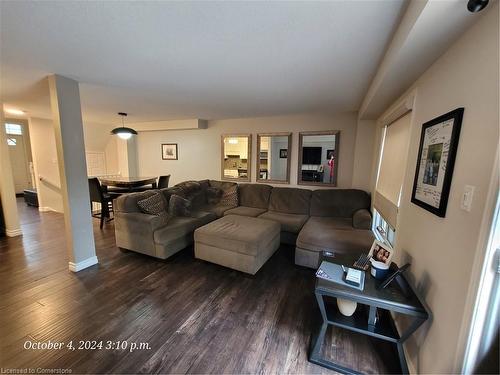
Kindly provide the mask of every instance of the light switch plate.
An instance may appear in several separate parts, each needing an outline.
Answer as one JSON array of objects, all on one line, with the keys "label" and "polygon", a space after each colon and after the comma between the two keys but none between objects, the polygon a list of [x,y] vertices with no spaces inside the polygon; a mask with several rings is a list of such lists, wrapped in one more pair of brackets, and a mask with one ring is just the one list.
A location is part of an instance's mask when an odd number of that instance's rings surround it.
[{"label": "light switch plate", "polygon": [[460,208],[466,211],[470,212],[472,205],[473,197],[474,193],[475,187],[476,186],[466,185],[463,192],[461,199],[461,203]]}]

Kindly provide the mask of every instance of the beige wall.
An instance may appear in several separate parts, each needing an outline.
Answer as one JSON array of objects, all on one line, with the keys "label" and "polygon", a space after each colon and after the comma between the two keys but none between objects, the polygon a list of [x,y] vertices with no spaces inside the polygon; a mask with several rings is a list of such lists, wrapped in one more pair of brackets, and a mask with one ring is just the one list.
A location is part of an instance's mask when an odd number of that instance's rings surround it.
[{"label": "beige wall", "polygon": [[32,149],[32,153],[40,210],[50,210],[58,212],[63,212],[63,204],[60,186],[60,178],[59,174],[54,131],[53,126],[53,122],[50,120],[35,118],[30,118],[29,122],[30,140]]},{"label": "beige wall", "polygon": [[[399,257],[412,263],[411,272],[417,286],[432,310],[434,320],[408,341],[406,347],[412,367],[420,373],[437,373],[460,372],[464,346],[464,342],[460,340],[461,330],[468,328],[462,325],[462,320],[468,309],[466,303],[475,253],[480,237],[480,228],[499,140],[499,72],[498,4],[469,30],[439,59],[419,79],[408,92],[416,93],[412,117],[410,144],[397,230],[396,247]],[[465,107],[465,110],[446,217],[441,219],[410,202],[422,124],[457,107]],[[465,184],[476,186],[472,210],[467,212],[460,209],[460,202]]]},{"label": "beige wall", "polygon": [[369,120],[358,120],[356,133],[354,153],[352,187],[368,191],[371,191],[372,168],[372,164],[375,140],[376,128],[375,121]]},{"label": "beige wall", "polygon": [[[297,178],[297,166],[298,133],[302,131],[329,130],[341,130],[340,145],[338,186],[342,188],[351,187],[353,174],[354,153],[357,121],[355,112],[329,116],[311,115],[301,115],[208,121],[208,129],[193,130],[140,132],[137,138],[139,174],[151,176],[166,174],[171,174],[171,183],[174,184],[185,180],[206,178],[221,179],[220,162],[221,144],[221,135],[232,133],[252,133],[252,161],[251,172],[252,182],[256,180],[255,166],[256,158],[256,137],[258,132],[293,132],[291,155],[291,186],[296,186]],[[175,161],[161,160],[161,143],[178,143],[179,160]]]}]

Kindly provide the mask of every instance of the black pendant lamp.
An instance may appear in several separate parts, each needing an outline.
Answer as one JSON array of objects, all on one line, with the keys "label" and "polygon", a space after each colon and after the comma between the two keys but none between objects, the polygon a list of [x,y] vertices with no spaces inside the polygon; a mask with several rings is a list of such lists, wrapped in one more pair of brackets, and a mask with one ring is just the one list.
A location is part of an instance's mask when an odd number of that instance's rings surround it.
[{"label": "black pendant lamp", "polygon": [[112,135],[116,135],[122,139],[127,140],[133,136],[139,134],[134,129],[130,128],[124,126],[124,119],[127,115],[127,113],[121,112],[117,113],[122,117],[122,127],[118,127],[113,129],[111,132]]}]

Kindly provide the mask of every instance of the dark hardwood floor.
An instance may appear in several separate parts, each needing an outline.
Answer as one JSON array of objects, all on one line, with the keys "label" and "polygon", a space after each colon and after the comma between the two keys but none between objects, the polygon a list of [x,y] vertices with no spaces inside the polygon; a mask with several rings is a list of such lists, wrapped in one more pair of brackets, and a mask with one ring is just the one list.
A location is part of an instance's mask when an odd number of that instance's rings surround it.
[{"label": "dark hardwood floor", "polygon": [[[293,265],[293,248],[283,246],[254,277],[212,264],[194,259],[192,249],[186,249],[166,262],[133,253],[121,253],[115,246],[113,223],[108,223],[99,231],[98,220],[93,223],[99,264],[75,274],[68,271],[62,214],[40,212],[19,202],[23,236],[14,238],[0,238],[0,368],[55,368],[70,369],[75,373],[333,373],[306,360],[310,337],[318,313],[313,293],[314,271]],[[333,329],[324,348],[328,355],[366,373],[386,373],[383,360],[363,337]],[[59,350],[23,349],[26,341],[72,342],[77,347],[79,340],[103,340],[103,349],[71,350],[65,347]],[[127,341],[128,349],[104,349],[108,342]],[[131,343],[146,343],[150,348],[130,351]]]}]

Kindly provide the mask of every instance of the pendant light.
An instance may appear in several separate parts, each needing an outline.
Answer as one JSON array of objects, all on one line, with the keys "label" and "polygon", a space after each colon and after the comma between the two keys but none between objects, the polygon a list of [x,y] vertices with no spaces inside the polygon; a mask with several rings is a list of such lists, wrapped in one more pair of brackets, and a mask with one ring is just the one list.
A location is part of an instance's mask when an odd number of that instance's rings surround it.
[{"label": "pendant light", "polygon": [[131,135],[137,135],[138,133],[134,129],[130,128],[124,126],[124,119],[127,115],[127,113],[121,112],[117,114],[120,115],[122,119],[122,127],[118,127],[113,129],[111,132],[112,135],[117,135],[122,139],[127,140],[133,136]]}]

